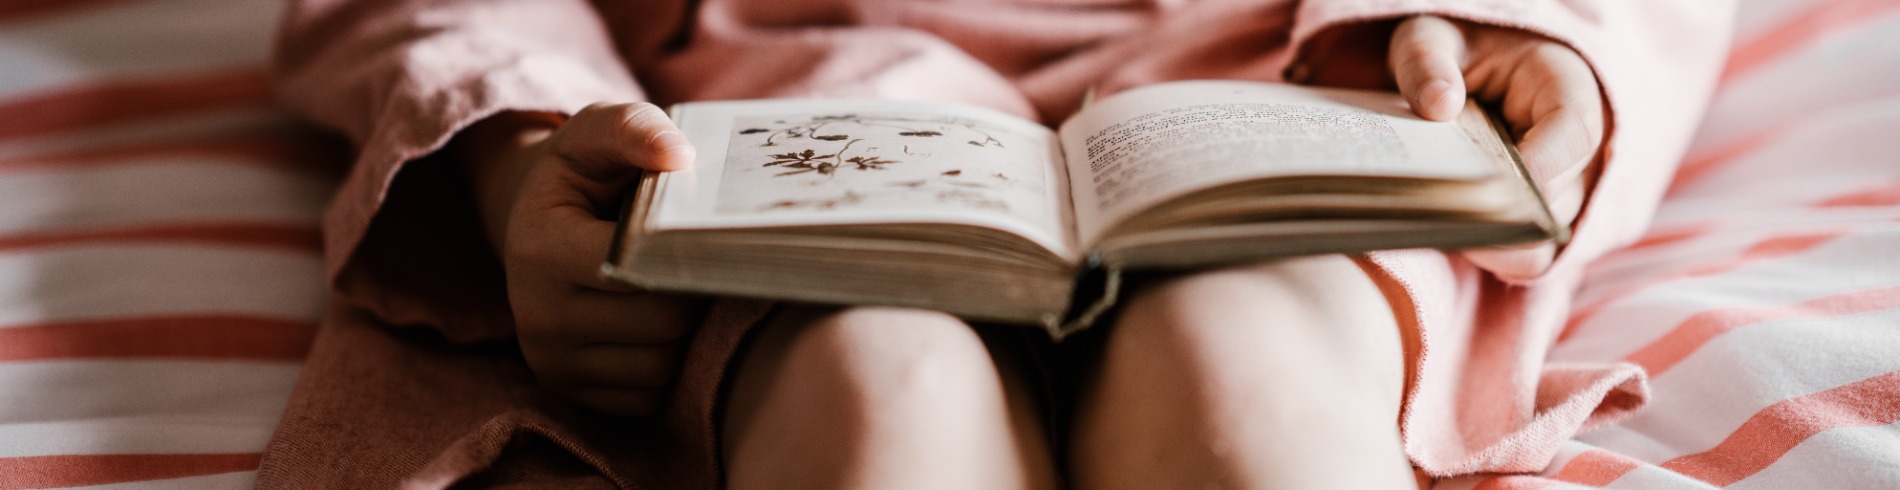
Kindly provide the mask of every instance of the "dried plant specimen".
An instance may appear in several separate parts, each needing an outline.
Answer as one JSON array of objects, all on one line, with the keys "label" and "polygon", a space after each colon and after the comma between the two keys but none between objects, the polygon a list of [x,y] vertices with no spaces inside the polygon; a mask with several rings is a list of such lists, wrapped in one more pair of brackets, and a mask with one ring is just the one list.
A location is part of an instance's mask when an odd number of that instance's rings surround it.
[{"label": "dried plant specimen", "polygon": [[833,198],[794,200],[783,200],[774,202],[767,205],[762,210],[811,208],[820,209],[830,209],[842,206],[856,204],[864,200],[864,196],[851,191],[846,191],[843,195]]},{"label": "dried plant specimen", "polygon": [[845,160],[845,162],[855,164],[857,170],[879,170],[883,169],[882,165],[897,163],[895,160],[888,160],[877,157],[869,156],[856,156]]},{"label": "dried plant specimen", "polygon": [[835,158],[837,154],[816,155],[814,150],[808,148],[801,153],[787,153],[770,155],[774,160],[762,165],[767,167],[783,165],[784,167],[796,170],[779,174],[781,176],[798,174],[815,171],[827,175],[832,174],[837,167],[836,163],[824,160]]},{"label": "dried plant specimen", "polygon": [[[720,212],[836,211],[854,207],[879,212],[903,209],[937,209],[958,208],[1003,211],[1035,209],[1045,192],[1039,146],[1017,129],[960,116],[912,114],[831,113],[814,115],[750,117],[734,121],[728,153],[726,181],[736,186],[729,196],[722,184]],[[1005,149],[1020,142],[1022,150]],[[1026,179],[1013,177],[1023,171]]]}]

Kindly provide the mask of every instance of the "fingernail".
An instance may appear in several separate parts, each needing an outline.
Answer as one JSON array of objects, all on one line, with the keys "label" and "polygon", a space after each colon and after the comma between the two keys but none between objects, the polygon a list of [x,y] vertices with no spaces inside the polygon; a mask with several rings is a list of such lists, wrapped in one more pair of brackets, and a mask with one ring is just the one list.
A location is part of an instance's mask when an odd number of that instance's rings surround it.
[{"label": "fingernail", "polygon": [[1417,109],[1421,113],[1447,111],[1456,112],[1456,108],[1437,109],[1446,105],[1448,98],[1452,95],[1453,87],[1451,83],[1441,78],[1428,83],[1421,92],[1419,100],[1422,106]]},{"label": "fingernail", "polygon": [[649,143],[652,148],[660,150],[669,150],[680,147],[684,147],[691,148],[691,143],[687,138],[677,131],[668,130],[658,133],[651,137]]},{"label": "fingernail", "polygon": [[662,170],[683,170],[690,167],[696,155],[696,149],[686,137],[678,131],[669,130],[653,135],[650,140],[649,144],[657,158],[651,162],[656,166],[651,168]]}]

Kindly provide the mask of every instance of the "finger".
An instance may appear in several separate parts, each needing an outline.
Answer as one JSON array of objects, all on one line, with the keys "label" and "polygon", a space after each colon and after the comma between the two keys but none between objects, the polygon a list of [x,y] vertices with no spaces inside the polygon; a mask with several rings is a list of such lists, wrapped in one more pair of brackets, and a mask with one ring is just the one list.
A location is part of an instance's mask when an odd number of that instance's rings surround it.
[{"label": "finger", "polygon": [[1399,90],[1417,114],[1429,120],[1448,121],[1456,117],[1465,105],[1466,86],[1463,74],[1463,66],[1466,50],[1463,34],[1459,27],[1446,19],[1434,16],[1418,16],[1401,23],[1392,37],[1388,60]]},{"label": "finger", "polygon": [[1547,114],[1529,125],[1518,145],[1528,171],[1544,192],[1550,193],[1581,182],[1591,163],[1595,160],[1602,137],[1600,124],[1589,119],[1601,119],[1601,111],[1594,105],[1588,111],[1567,107]]},{"label": "finger", "polygon": [[575,349],[549,348],[530,354],[524,345],[524,355],[528,357],[536,375],[544,385],[568,389],[598,388],[613,389],[654,389],[663,387],[673,382],[677,375],[681,357],[680,344],[652,345],[622,345],[600,344]]},{"label": "finger", "polygon": [[[576,114],[550,138],[550,150],[562,165],[536,166],[539,179],[531,178],[534,188],[549,196],[574,197],[570,203],[586,208],[591,214],[602,215],[616,207],[623,193],[640,174],[641,170],[669,171],[689,168],[696,152],[664,113],[649,103],[628,104],[595,104]],[[535,189],[524,188],[524,193]]]},{"label": "finger", "polygon": [[1527,245],[1479,248],[1464,250],[1463,255],[1475,265],[1506,281],[1521,282],[1535,279],[1547,271],[1554,260],[1556,248],[1553,243],[1547,241]]},{"label": "finger", "polygon": [[703,318],[708,305],[704,299],[677,295],[654,293],[616,293],[592,290],[577,290],[561,298],[561,308],[552,315],[553,321],[563,326],[563,331],[573,345],[616,344],[656,345],[673,343],[686,337]]},{"label": "finger", "polygon": [[1553,216],[1559,226],[1570,227],[1580,213],[1587,194],[1587,182],[1583,179],[1574,179],[1556,186],[1545,186],[1540,189]]},{"label": "finger", "polygon": [[574,161],[584,176],[611,175],[624,171],[629,167],[655,171],[671,171],[689,168],[695,155],[694,148],[663,110],[649,103],[591,104],[574,115],[555,136],[554,151]]},{"label": "finger", "polygon": [[1580,181],[1596,158],[1606,122],[1601,96],[1593,73],[1575,52],[1555,43],[1548,43],[1534,51],[1511,76],[1505,97],[1506,117],[1512,126],[1522,131],[1519,148],[1532,177],[1548,193]]},{"label": "finger", "polygon": [[522,264],[534,264],[534,270],[520,273],[536,275],[531,280],[602,291],[631,293],[643,291],[634,286],[602,278],[601,267],[608,259],[618,228],[615,222],[602,220],[583,204],[557,198],[543,202],[539,196],[523,198],[523,209],[533,210],[531,219],[516,219],[515,232],[519,236],[507,241],[505,253]]}]

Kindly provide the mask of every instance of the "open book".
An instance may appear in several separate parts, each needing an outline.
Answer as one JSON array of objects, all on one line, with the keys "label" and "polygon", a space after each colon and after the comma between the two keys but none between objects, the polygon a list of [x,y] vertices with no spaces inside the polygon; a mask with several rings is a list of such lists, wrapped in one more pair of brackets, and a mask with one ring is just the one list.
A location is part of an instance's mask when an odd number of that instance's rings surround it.
[{"label": "open book", "polygon": [[682,103],[672,109],[674,119],[700,152],[694,170],[647,174],[639,184],[603,275],[644,288],[832,303],[918,306],[981,320],[1041,324],[1060,337],[1112,302],[1121,269],[1210,267],[1290,255],[1419,247],[1457,248],[1563,238],[1498,124],[1472,105],[1453,123],[1418,119],[1397,94],[1230,81],[1189,81],[1150,85],[1096,101],[1052,131],[1034,122],[981,107],[947,103],[802,99]]}]

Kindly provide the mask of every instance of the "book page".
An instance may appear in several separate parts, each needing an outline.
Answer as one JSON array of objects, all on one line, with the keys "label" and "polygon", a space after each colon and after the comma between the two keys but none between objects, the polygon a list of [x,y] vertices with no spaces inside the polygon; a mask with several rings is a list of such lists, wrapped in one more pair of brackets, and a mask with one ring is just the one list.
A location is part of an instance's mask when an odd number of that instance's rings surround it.
[{"label": "book page", "polygon": [[693,170],[663,174],[650,228],[703,228],[878,223],[958,223],[1002,229],[1035,241],[1065,257],[1074,255],[1066,184],[1052,132],[1037,123],[983,108],[942,103],[782,99],[778,100],[687,103],[675,108],[675,118],[700,153]]},{"label": "book page", "polygon": [[1344,176],[1357,175],[1479,180],[1497,171],[1455,123],[1426,121],[1415,116],[1397,93],[1328,89],[1242,81],[1192,81],[1158,84],[1118,93],[1082,111],[1063,125],[1060,135],[1073,181],[1076,219],[1084,243],[1095,243],[1112,224],[1161,201],[1212,186],[1255,178],[1314,175]]}]

